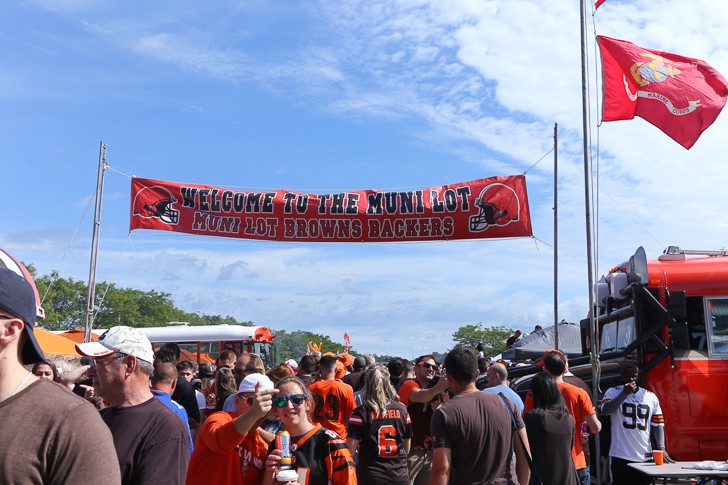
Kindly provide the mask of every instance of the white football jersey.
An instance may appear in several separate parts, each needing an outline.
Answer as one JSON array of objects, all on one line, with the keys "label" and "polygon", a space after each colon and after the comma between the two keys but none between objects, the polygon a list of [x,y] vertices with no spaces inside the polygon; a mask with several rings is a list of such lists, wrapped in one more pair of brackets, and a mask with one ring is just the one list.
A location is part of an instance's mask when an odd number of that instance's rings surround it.
[{"label": "white football jersey", "polygon": [[[609,455],[627,460],[631,462],[644,462],[652,459],[652,449],[650,441],[650,426],[664,426],[664,419],[657,396],[652,392],[640,387],[637,393],[629,395],[622,403],[616,413],[611,415],[611,442]],[[624,386],[617,386],[607,390],[602,401],[602,405],[610,400],[615,398],[621,394]]]}]

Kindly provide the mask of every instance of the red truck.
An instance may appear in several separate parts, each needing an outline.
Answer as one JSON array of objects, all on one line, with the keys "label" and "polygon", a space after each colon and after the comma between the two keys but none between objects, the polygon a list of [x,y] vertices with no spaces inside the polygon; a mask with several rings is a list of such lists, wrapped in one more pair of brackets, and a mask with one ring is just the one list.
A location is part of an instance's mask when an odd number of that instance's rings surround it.
[{"label": "red truck", "polygon": [[[684,461],[705,460],[726,460],[728,456],[728,250],[708,251],[685,250],[671,246],[657,259],[647,259],[643,248],[639,248],[629,260],[615,267],[596,284],[596,337],[599,360],[597,379],[599,400],[607,388],[618,384],[620,363],[626,359],[635,360],[640,367],[641,384],[658,396],[664,414],[667,450],[673,458]],[[581,322],[583,357],[570,359],[570,370],[592,385],[592,367],[590,355],[590,321],[586,319]],[[529,375],[541,369],[532,367],[515,369],[510,373],[512,377],[523,376],[513,383],[516,390],[523,393],[528,388]],[[602,430],[601,455],[608,453],[608,432]]]}]

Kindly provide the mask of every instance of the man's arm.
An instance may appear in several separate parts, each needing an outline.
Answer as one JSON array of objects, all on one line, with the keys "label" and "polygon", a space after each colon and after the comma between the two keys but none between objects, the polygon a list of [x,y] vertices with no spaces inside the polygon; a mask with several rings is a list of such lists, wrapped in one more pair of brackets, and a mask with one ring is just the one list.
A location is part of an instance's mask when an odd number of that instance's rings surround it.
[{"label": "man's arm", "polygon": [[650,436],[654,445],[653,449],[662,450],[664,453],[664,461],[668,463],[674,463],[674,461],[668,454],[665,448],[664,431],[664,417],[658,403],[656,403],[656,407],[653,411],[650,426]]},{"label": "man's arm", "polygon": [[405,453],[407,456],[409,454],[411,447],[411,438],[407,438],[403,439],[403,445]]},{"label": "man's arm", "polygon": [[[451,450],[448,448],[435,448],[433,451],[433,460],[430,481],[430,485],[447,485],[449,477],[451,464]],[[525,484],[529,482],[521,482]]]},{"label": "man's arm", "polygon": [[[512,445],[516,455],[516,472],[519,484],[528,484],[530,479],[530,469],[526,455],[524,451],[524,446],[530,456],[530,448],[525,427],[517,430],[518,436],[517,438],[514,434]],[[516,442],[520,439],[523,443],[523,446]]]},{"label": "man's arm", "polygon": [[622,404],[629,395],[621,392],[618,395],[606,401],[606,395],[601,408],[603,414],[612,415],[616,414]]},{"label": "man's arm", "polygon": [[259,434],[264,441],[269,444],[274,440],[276,436],[275,434],[265,430],[263,428],[259,427],[258,426],[257,430]]},{"label": "man's arm", "polygon": [[410,396],[409,400],[412,402],[425,403],[429,402],[436,397],[442,392],[448,389],[449,386],[447,380],[442,377],[432,388],[426,389],[422,389],[414,390]]},{"label": "man's arm", "polygon": [[65,386],[72,390],[73,390],[74,386],[85,374],[90,367],[90,365],[83,365],[64,374],[60,379],[60,383]]},{"label": "man's arm", "polygon": [[598,433],[601,429],[601,423],[598,419],[596,414],[591,414],[585,417],[590,433],[594,434]]}]

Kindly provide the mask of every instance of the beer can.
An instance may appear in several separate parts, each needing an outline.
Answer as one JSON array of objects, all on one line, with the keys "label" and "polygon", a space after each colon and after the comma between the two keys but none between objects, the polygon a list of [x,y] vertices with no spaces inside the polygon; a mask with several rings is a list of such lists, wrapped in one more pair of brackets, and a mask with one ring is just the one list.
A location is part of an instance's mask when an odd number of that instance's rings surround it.
[{"label": "beer can", "polygon": [[290,435],[286,430],[282,430],[277,432],[276,437],[276,448],[281,450],[282,452],[281,458],[279,462],[278,469],[287,469],[291,468],[292,464],[292,460],[290,448]]}]

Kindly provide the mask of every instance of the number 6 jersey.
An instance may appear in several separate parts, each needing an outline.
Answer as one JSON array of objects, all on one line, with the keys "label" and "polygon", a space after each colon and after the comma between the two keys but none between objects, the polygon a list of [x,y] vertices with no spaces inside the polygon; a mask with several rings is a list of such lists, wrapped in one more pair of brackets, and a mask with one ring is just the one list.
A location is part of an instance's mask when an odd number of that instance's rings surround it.
[{"label": "number 6 jersey", "polygon": [[357,476],[359,483],[366,484],[371,483],[408,484],[407,454],[404,449],[404,440],[412,437],[411,423],[406,407],[399,402],[391,401],[385,410],[377,416],[369,406],[358,406],[352,414],[349,423],[349,437],[359,441],[359,461],[357,467]]},{"label": "number 6 jersey", "polygon": [[[650,442],[650,426],[664,426],[664,420],[657,396],[652,392],[640,387],[636,393],[628,395],[621,404],[616,413],[612,414],[611,437],[611,443],[609,455],[633,462],[644,462],[652,459],[652,448]],[[624,386],[617,386],[607,390],[602,401],[602,406],[609,401],[618,397],[623,391]]]}]

